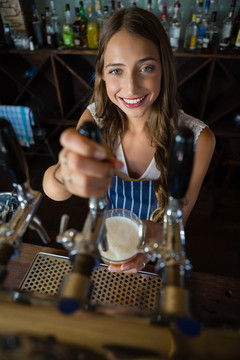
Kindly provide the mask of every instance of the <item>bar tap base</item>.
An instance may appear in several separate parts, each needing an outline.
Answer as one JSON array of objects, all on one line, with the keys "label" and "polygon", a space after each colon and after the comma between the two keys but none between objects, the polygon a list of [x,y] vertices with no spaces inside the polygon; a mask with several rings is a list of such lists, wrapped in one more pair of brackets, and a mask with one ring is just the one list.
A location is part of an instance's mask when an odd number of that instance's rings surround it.
[{"label": "bar tap base", "polygon": [[149,319],[142,317],[134,317],[129,314],[113,315],[105,315],[94,312],[86,311],[80,311],[72,315],[62,315],[56,308],[49,306],[29,306],[0,300],[0,334],[29,334],[40,337],[47,336],[52,336],[60,343],[73,345],[84,346],[107,357],[112,351],[114,354],[114,359],[120,359],[120,353],[124,351],[126,355],[123,359],[185,359],[204,360],[209,359],[224,360],[228,359],[230,360],[239,359],[240,343],[240,334],[236,330],[204,329],[198,337],[190,337],[183,334],[176,328],[156,326],[151,325]]},{"label": "bar tap base", "polygon": [[190,296],[189,291],[185,289],[180,287],[174,286],[166,286],[160,293],[160,313],[163,313],[165,317],[166,316],[174,318],[184,317],[189,316],[189,306],[190,300],[189,302]]},{"label": "bar tap base", "polygon": [[[155,311],[151,306],[148,312],[143,309],[137,310],[127,307],[110,304],[103,305],[97,302],[100,291],[95,293],[95,306],[89,310],[80,309],[73,314],[62,314],[57,308],[56,294],[59,288],[52,281],[51,272],[59,282],[62,275],[59,269],[64,269],[65,274],[71,272],[71,263],[64,257],[60,258],[43,252],[39,254],[37,247],[24,245],[20,257],[10,263],[12,271],[6,281],[4,286],[10,286],[10,282],[16,286],[25,287],[25,297],[22,302],[14,302],[11,297],[11,292],[0,291],[0,336],[22,334],[41,338],[46,337],[54,338],[58,343],[86,348],[100,355],[93,357],[86,355],[85,359],[103,359],[160,360],[168,359],[203,360],[209,359],[214,360],[239,360],[240,348],[240,331],[239,326],[223,325],[213,327],[202,324],[200,332],[195,336],[190,336],[183,332],[176,322],[172,322],[167,325],[159,323],[153,324],[152,319]],[[111,274],[105,267],[100,267],[99,272],[106,274],[107,280],[102,291],[107,297],[108,291],[114,291],[114,287],[119,279],[119,291],[121,291],[125,280],[128,285],[133,281],[134,297],[141,290],[147,301],[150,294],[148,289],[147,278],[153,284],[152,289],[158,287],[158,276],[140,274],[123,274],[130,277],[124,280],[121,274]],[[205,276],[201,279],[193,275],[193,280],[201,296],[204,290],[200,288],[207,283]],[[38,298],[34,300],[34,292],[28,294],[27,289],[34,290],[35,286],[50,292],[47,294],[40,294]],[[127,302],[128,291],[127,284],[120,296],[120,300]],[[8,349],[7,355],[0,353],[1,360],[10,359],[10,353]],[[53,267],[50,272],[48,268],[45,273],[45,260]],[[30,266],[35,272],[35,276],[27,270],[32,260],[34,264]],[[211,283],[211,289],[219,284],[215,278]],[[206,302],[206,294],[200,301],[201,312],[203,310],[202,302]],[[114,283],[108,279],[111,275],[115,276]],[[17,275],[21,275],[21,280],[16,284]],[[232,290],[237,292],[237,284]],[[100,290],[102,281],[98,281]],[[64,262],[59,267],[59,261]],[[35,251],[33,255],[31,248]],[[135,298],[139,301],[139,296]]]}]

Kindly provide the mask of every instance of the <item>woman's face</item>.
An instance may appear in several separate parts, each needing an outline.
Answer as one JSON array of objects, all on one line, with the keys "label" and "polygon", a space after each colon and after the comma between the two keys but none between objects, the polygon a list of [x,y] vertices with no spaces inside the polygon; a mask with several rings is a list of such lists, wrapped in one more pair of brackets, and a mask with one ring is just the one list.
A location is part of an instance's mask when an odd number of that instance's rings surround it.
[{"label": "woman's face", "polygon": [[106,48],[104,57],[103,80],[105,81],[107,93],[111,101],[115,104],[127,115],[128,119],[140,118],[147,121],[152,105],[159,95],[161,87],[161,66],[159,54],[157,47],[153,42],[141,36],[129,33],[126,29],[122,28],[119,32],[112,36]]}]

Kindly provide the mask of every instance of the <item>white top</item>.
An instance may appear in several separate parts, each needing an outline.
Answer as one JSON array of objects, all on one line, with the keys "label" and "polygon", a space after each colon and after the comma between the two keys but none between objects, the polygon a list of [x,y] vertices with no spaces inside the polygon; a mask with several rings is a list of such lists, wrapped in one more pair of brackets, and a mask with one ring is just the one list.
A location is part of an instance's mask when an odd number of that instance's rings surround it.
[{"label": "white top", "polygon": [[[179,117],[178,121],[180,126],[185,126],[192,130],[194,135],[194,144],[196,144],[199,135],[204,128],[209,127],[205,123],[200,120],[189,115],[185,114],[183,110],[180,110]],[[149,180],[147,179],[155,180],[159,178],[160,173],[156,166],[155,158],[153,158],[148,167],[138,180]],[[119,145],[117,149],[115,154],[116,158],[123,162],[123,166],[121,172],[129,176],[126,162],[121,142],[119,138],[118,139]],[[101,127],[101,119],[96,117],[96,110],[95,103],[93,103],[88,106],[88,108],[97,124]]]}]

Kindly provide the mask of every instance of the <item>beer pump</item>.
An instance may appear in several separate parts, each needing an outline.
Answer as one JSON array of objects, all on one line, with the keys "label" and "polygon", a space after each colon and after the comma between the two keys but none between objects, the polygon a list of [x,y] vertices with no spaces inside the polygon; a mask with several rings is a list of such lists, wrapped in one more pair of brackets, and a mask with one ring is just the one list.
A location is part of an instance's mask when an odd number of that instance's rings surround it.
[{"label": "beer pump", "polygon": [[[143,252],[152,260],[156,260],[156,271],[161,273],[163,277],[164,288],[160,302],[160,311],[169,316],[183,316],[187,315],[188,309],[188,305],[187,293],[184,287],[184,278],[191,268],[190,262],[185,255],[185,240],[183,224],[183,201],[189,182],[191,174],[193,159],[193,134],[188,128],[180,128],[174,137],[170,153],[168,176],[168,204],[165,211],[164,220],[163,240],[160,244],[154,239],[144,239],[139,245],[138,252]],[[101,240],[104,248],[107,247],[104,224],[104,216],[107,206],[105,198],[99,199],[89,199],[89,206],[90,210],[81,233],[71,229],[66,231],[66,219],[65,214],[62,218],[61,231],[57,238],[58,242],[62,243],[69,252],[73,267],[73,272],[66,276],[64,281],[60,290],[60,299],[59,306],[61,311],[69,313],[73,312],[80,307],[87,305],[89,293],[91,289],[90,276],[93,269],[99,265],[99,258],[98,245]],[[86,122],[80,132],[94,140],[99,142],[100,136],[96,125],[91,122]]]},{"label": "beer pump", "polygon": [[[93,270],[99,266],[100,254],[99,256],[98,245],[101,240],[103,249],[107,249],[107,243],[103,224],[105,212],[107,208],[107,202],[105,197],[101,198],[89,198],[89,212],[85,221],[83,231],[80,233],[73,229],[66,230],[67,224],[67,218],[64,214],[61,220],[60,233],[57,237],[57,242],[61,243],[65,248],[69,250],[69,255],[73,268],[71,273],[65,276],[60,290],[59,305],[59,309],[64,313],[72,313],[78,309],[87,306],[91,290],[91,282],[90,277]],[[95,124],[87,120],[80,128],[78,132],[94,141],[101,143],[101,139],[99,130]]]},{"label": "beer pump", "polygon": [[[0,225],[0,283],[2,283],[7,273],[7,265],[12,256],[17,256],[21,246],[21,239],[27,228],[29,227],[36,230],[45,244],[49,243],[50,241],[47,233],[43,227],[40,220],[35,214],[36,211],[41,199],[41,193],[30,188],[27,163],[20,145],[11,124],[6,119],[0,119],[0,164],[6,169],[10,176],[14,190],[13,193],[5,196],[5,201],[1,205],[2,210],[7,212],[10,208],[15,211],[11,211],[11,216],[5,216],[1,218]],[[9,205],[11,201],[8,199],[14,199],[14,207]]]}]

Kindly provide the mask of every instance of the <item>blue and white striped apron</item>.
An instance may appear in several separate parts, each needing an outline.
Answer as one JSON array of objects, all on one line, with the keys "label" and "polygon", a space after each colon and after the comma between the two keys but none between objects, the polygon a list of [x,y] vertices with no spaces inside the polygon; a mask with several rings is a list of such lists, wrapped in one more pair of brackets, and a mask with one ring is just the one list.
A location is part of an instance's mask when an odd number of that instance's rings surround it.
[{"label": "blue and white striped apron", "polygon": [[109,209],[116,208],[120,208],[129,210],[136,214],[139,218],[145,220],[149,220],[151,214],[157,207],[157,199],[154,190],[156,180],[137,181],[125,180],[122,179],[115,174],[111,186],[108,191]]}]

